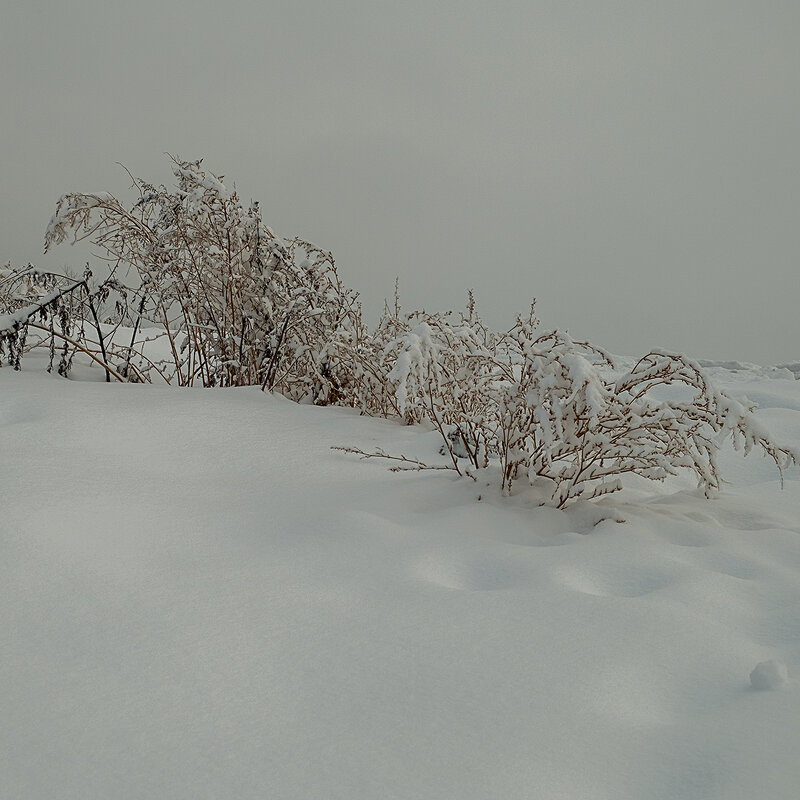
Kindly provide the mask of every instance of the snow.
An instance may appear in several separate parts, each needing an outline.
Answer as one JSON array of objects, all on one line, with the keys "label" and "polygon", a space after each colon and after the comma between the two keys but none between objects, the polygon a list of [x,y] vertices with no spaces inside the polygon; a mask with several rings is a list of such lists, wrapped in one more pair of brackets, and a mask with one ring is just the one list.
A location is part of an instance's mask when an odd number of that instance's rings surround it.
[{"label": "snow", "polygon": [[785,685],[788,681],[788,670],[785,664],[771,659],[771,660],[757,664],[750,675],[751,684],[755,690],[766,690],[778,688]]},{"label": "snow", "polygon": [[[255,389],[209,390],[101,383],[100,370],[81,367],[72,381],[46,374],[33,354],[18,373],[0,368],[0,686],[0,784],[3,796],[24,800],[134,798],[342,798],[549,798],[621,800],[711,798],[796,797],[799,792],[800,694],[788,679],[800,661],[800,473],[787,469],[783,492],[773,463],[725,450],[720,462],[727,483],[718,499],[705,500],[685,477],[670,478],[665,486],[627,477],[623,492],[563,512],[538,506],[524,490],[504,499],[495,488],[444,471],[391,473],[379,459],[360,460],[330,447],[343,445],[441,462],[437,432],[363,417],[346,409],[297,405]],[[737,371],[713,370],[722,388],[764,403],[758,417],[782,443],[800,446],[800,382],[739,364]]]}]

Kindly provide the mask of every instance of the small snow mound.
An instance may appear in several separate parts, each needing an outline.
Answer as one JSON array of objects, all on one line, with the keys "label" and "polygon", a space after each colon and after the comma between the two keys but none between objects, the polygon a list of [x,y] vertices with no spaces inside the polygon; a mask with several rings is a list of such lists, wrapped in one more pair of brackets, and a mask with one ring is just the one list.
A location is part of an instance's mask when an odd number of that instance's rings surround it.
[{"label": "small snow mound", "polygon": [[793,375],[795,379],[800,379],[800,362],[796,362],[794,363],[788,363],[777,365],[776,368],[790,371]]},{"label": "small snow mound", "polygon": [[757,664],[750,674],[750,681],[754,689],[761,690],[767,690],[779,688],[788,682],[788,671],[786,665],[780,662],[774,660],[770,660]]}]

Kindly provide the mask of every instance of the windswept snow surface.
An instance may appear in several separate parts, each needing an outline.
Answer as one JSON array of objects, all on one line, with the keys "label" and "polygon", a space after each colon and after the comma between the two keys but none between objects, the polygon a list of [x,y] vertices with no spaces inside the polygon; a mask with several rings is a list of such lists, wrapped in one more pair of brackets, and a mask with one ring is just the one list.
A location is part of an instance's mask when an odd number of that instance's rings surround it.
[{"label": "windswept snow surface", "polygon": [[[345,409],[299,406],[255,390],[195,390],[71,381],[45,374],[32,358],[25,373],[0,370],[0,687],[0,796],[17,800],[224,799],[519,798],[633,800],[792,798],[800,794],[800,477],[793,469],[782,492],[773,466],[755,456],[725,455],[729,484],[721,498],[707,502],[686,482],[628,482],[624,492],[566,513],[539,508],[524,493],[504,501],[493,488],[443,472],[389,473],[386,462],[358,459],[329,448],[345,444],[437,460],[437,434],[363,417]],[[800,446],[800,384],[786,372],[713,369],[723,387],[761,403],[763,421],[785,442]],[[751,686],[751,672],[771,660],[782,679]]]}]

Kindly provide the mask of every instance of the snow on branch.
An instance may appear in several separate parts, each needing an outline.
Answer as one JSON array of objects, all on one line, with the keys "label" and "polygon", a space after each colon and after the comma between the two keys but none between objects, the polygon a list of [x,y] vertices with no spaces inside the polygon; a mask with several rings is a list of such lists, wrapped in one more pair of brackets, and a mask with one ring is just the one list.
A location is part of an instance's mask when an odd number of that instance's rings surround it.
[{"label": "snow on branch", "polygon": [[45,247],[89,238],[111,264],[132,269],[138,280],[138,319],[163,329],[172,355],[171,374],[177,385],[226,386],[256,384],[279,390],[295,400],[335,401],[350,369],[337,366],[334,353],[346,350],[362,336],[359,305],[355,293],[343,287],[330,254],[301,239],[281,240],[262,222],[257,202],[244,208],[236,192],[228,189],[221,178],[202,167],[202,162],[172,158],[175,188],[158,187],[140,179],[132,179],[139,198],[128,208],[108,192],[72,193],[61,197],[45,234]]},{"label": "snow on branch", "polygon": [[[755,409],[716,389],[697,363],[681,355],[655,350],[640,359],[630,371],[621,376],[610,354],[587,342],[578,342],[562,331],[538,332],[533,307],[506,334],[491,334],[475,314],[471,297],[468,312],[456,320],[452,314],[405,314],[387,311],[378,330],[384,362],[383,394],[371,392],[359,398],[359,404],[374,413],[385,413],[386,401],[406,423],[430,422],[442,436],[443,452],[459,474],[499,465],[501,491],[510,495],[519,479],[545,488],[546,503],[562,508],[579,499],[590,500],[622,489],[622,476],[632,473],[657,482],[684,470],[693,473],[699,486],[708,496],[720,488],[718,452],[726,438],[746,454],[757,448],[774,461],[781,477],[784,469],[800,460],[800,452],[776,444],[754,415]],[[665,399],[656,390],[671,386],[676,399]],[[390,457],[377,452],[372,457]]]}]

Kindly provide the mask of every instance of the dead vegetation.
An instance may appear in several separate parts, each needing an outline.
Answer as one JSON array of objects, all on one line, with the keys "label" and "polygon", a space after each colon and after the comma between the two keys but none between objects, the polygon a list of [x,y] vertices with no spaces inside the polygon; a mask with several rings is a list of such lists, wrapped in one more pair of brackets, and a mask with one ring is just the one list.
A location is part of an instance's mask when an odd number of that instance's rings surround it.
[{"label": "dead vegetation", "polygon": [[[49,349],[49,368],[66,377],[78,352],[103,369],[107,381],[160,381],[179,386],[228,387],[254,384],[299,402],[343,405],[410,424],[428,422],[440,434],[446,465],[428,465],[402,455],[343,448],[358,455],[392,460],[395,469],[447,469],[470,476],[496,466],[502,492],[510,494],[520,481],[547,487],[547,503],[562,508],[579,499],[591,499],[619,490],[625,473],[658,481],[687,469],[707,495],[720,488],[717,452],[726,438],[746,454],[756,448],[774,461],[779,471],[798,462],[798,453],[774,443],[749,408],[714,387],[698,363],[680,354],[652,351],[623,374],[608,353],[559,331],[539,332],[533,305],[507,332],[493,332],[478,317],[471,294],[464,313],[402,312],[397,293],[372,332],[363,323],[356,293],[343,286],[331,254],[301,239],[282,239],[263,223],[257,202],[245,208],[236,194],[200,163],[173,159],[175,187],[156,186],[131,176],[136,197],[129,207],[108,193],[70,193],[60,197],[45,236],[46,249],[63,242],[91,241],[106,263],[105,278],[95,282],[89,266],[79,278],[8,266],[0,272],[0,355],[17,370],[25,352],[33,347]],[[682,388],[670,398],[658,393],[663,387]]]}]

